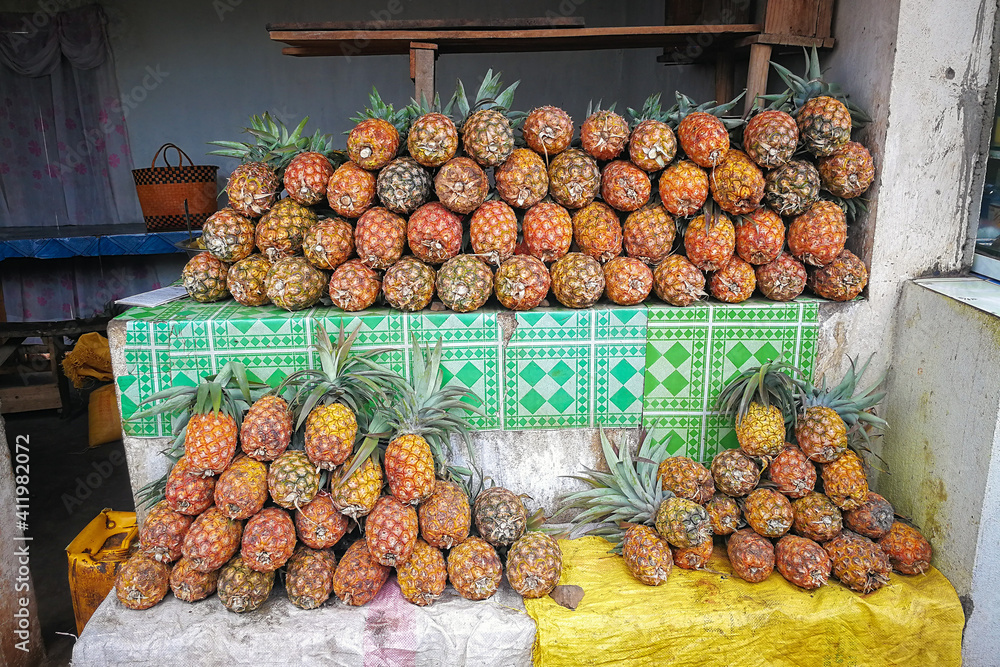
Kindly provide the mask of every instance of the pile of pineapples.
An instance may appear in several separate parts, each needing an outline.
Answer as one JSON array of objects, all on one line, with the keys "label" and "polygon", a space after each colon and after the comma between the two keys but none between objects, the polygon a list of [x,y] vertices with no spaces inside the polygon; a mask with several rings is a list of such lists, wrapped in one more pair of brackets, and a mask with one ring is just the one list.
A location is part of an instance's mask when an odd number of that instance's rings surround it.
[{"label": "pile of pineapples", "polygon": [[381,300],[397,310],[420,311],[436,297],[454,312],[470,312],[483,306],[494,293],[503,307],[523,311],[545,303],[550,292],[565,307],[588,308],[604,296],[619,305],[636,305],[653,293],[669,304],[685,306],[710,294],[723,302],[741,303],[757,290],[770,300],[792,301],[808,286],[818,295],[835,300],[855,299],[867,283],[867,268],[845,248],[848,218],[864,208],[857,198],[873,183],[874,165],[867,148],[850,140],[852,129],[868,119],[832,84],[822,82],[815,50],[804,78],[775,65],[789,87],[787,93],[761,99],[749,119],[723,118],[737,103],[696,105],[678,92],[676,105],[664,111],[656,94],[625,117],[610,109],[590,108],[577,134],[571,116],[556,106],[544,106],[525,113],[511,110],[516,83],[501,91],[500,76],[489,71],[471,102],[460,81],[448,105],[416,103],[397,111],[374,92],[347,138],[346,152],[334,151],[329,136],[301,137],[304,122],[292,133],[266,115],[252,120],[253,143],[219,141],[217,154],[241,159],[226,188],[230,205],[205,222],[203,240],[207,251],[192,259],[182,273],[187,292],[198,301],[216,301],[231,295],[241,304],[255,306],[271,302],[290,311],[310,307],[326,296],[343,310],[360,311]]},{"label": "pile of pineapples", "polygon": [[440,345],[424,353],[414,341],[415,373],[410,383],[373,361],[383,349],[351,354],[353,335],[333,345],[323,333],[317,345],[323,368],[292,373],[276,390],[250,385],[243,367],[234,362],[195,387],[173,387],[149,399],[163,402],[143,414],[178,413],[178,443],[183,442],[182,454],[163,481],[147,488],[154,504],[141,528],[139,550],[118,570],[116,596],[129,609],[148,609],[162,600],[170,589],[178,599],[192,603],[217,593],[224,607],[236,613],[257,610],[270,596],[279,572],[289,601],[305,610],[321,607],[333,594],[347,605],[363,606],[377,595],[394,569],[403,596],[414,605],[429,605],[441,596],[449,580],[461,597],[480,601],[495,594],[504,572],[500,555],[505,555],[507,580],[524,597],[546,596],[559,581],[563,557],[556,541],[539,531],[540,515],[529,518],[520,496],[497,486],[472,491],[472,470],[446,465],[451,435],[468,439],[467,401],[476,399],[467,390],[441,387]]},{"label": "pile of pineapples", "polygon": [[674,564],[684,569],[706,569],[716,539],[724,541],[734,575],[754,584],[766,580],[775,569],[793,585],[810,591],[826,584],[831,574],[852,590],[868,594],[888,584],[891,570],[910,575],[926,572],[932,556],[931,545],[915,527],[897,519],[889,501],[869,489],[859,449],[886,424],[871,411],[885,395],[874,386],[855,395],[856,383],[865,370],[850,371],[836,388],[814,387],[788,364],[770,363],[741,374],[720,394],[720,407],[735,415],[739,448],[717,453],[709,468],[687,457],[668,455],[669,439],[656,443],[648,435],[633,458],[627,446],[618,450],[602,435],[604,455],[610,474],[590,471],[579,477],[591,487],[566,498],[565,509],[579,509],[574,534],[591,533],[609,538],[635,578],[654,587],[666,581]]}]

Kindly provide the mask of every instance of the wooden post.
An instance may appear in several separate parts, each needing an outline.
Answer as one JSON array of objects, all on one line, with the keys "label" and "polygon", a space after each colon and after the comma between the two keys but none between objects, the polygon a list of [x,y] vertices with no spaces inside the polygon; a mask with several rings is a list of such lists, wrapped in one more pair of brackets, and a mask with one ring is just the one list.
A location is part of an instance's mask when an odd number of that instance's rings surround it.
[{"label": "wooden post", "polygon": [[732,52],[727,50],[721,52],[717,55],[715,67],[715,98],[717,103],[720,104],[727,102],[734,96],[734,60]]},{"label": "wooden post", "polygon": [[435,89],[435,61],[437,54],[437,45],[432,43],[416,42],[410,42],[410,78],[414,81],[415,87],[414,99],[420,103],[424,97],[429,104],[433,101]]},{"label": "wooden post", "polygon": [[745,102],[745,112],[750,110],[758,95],[766,95],[772,45],[755,43],[750,46],[749,64],[747,78],[747,92]]}]

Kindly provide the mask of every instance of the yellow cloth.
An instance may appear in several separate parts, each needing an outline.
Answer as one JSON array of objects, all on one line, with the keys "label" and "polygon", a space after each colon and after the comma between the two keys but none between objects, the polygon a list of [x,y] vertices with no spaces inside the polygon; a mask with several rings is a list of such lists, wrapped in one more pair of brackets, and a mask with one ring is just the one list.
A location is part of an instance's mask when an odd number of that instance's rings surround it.
[{"label": "yellow cloth", "polygon": [[667,582],[658,587],[645,586],[632,577],[620,557],[607,553],[610,545],[598,536],[573,540],[561,540],[563,571],[560,583],[580,585],[586,594],[575,612],[560,606],[548,597],[524,602],[537,627],[534,661],[539,666],[614,665],[669,665],[673,667],[747,666],[800,667],[826,665],[867,666],[960,665],[964,615],[954,588],[934,567],[926,574],[912,577],[893,574],[889,585],[866,597],[853,592],[831,578],[830,584],[812,592],[792,586],[776,570],[764,583],[750,584],[735,577],[722,548],[717,546],[708,567],[715,572],[686,571],[675,567]]},{"label": "yellow cloth", "polygon": [[63,361],[63,369],[68,379],[78,388],[83,388],[86,378],[92,378],[100,382],[109,382],[113,380],[113,376],[109,343],[107,339],[99,333],[95,332],[82,334],[73,349],[66,355]]}]

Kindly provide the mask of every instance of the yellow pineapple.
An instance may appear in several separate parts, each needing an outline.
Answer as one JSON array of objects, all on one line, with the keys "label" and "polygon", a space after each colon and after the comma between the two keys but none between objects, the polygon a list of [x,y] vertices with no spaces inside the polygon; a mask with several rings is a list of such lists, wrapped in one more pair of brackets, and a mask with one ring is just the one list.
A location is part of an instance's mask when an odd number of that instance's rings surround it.
[{"label": "yellow pineapple", "polygon": [[796,388],[791,373],[798,374],[797,369],[787,363],[773,361],[746,370],[727,384],[718,397],[717,406],[722,412],[735,417],[737,438],[743,451],[752,457],[775,456],[784,448],[786,432],[785,424],[787,420],[794,423],[795,409],[793,393]]}]

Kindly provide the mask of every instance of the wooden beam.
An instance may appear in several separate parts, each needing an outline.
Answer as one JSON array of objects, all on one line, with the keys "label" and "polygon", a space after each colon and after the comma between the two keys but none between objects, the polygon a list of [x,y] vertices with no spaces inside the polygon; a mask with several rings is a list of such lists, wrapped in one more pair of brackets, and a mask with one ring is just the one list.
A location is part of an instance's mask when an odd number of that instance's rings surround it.
[{"label": "wooden beam", "polygon": [[435,79],[435,63],[437,52],[437,45],[429,43],[411,42],[410,47],[410,77],[414,82],[415,87],[414,98],[418,103],[425,99],[429,104],[433,101],[436,84]]},{"label": "wooden beam", "polygon": [[750,48],[750,54],[747,78],[747,91],[744,110],[745,114],[751,109],[757,97],[766,93],[772,46],[768,44],[752,44]]},{"label": "wooden beam", "polygon": [[776,46],[785,46],[812,47],[828,49],[835,45],[836,40],[831,37],[806,37],[794,35],[766,33],[748,36],[735,41],[734,47],[743,47],[755,44],[768,44]]},{"label": "wooden beam", "polygon": [[731,51],[723,51],[718,53],[715,66],[715,98],[718,103],[723,103],[728,101],[734,97],[734,58]]},{"label": "wooden beam", "polygon": [[478,29],[534,29],[564,27],[585,28],[585,18],[576,16],[567,17],[544,17],[481,19],[428,19],[406,20],[384,20],[376,18],[370,21],[297,22],[286,22],[267,24],[266,30],[271,31],[306,30],[356,30],[375,31],[398,30],[429,30],[448,31]]},{"label": "wooden beam", "polygon": [[22,387],[8,388],[0,388],[0,410],[3,414],[58,408],[62,407],[59,388],[56,384],[46,384]]}]

